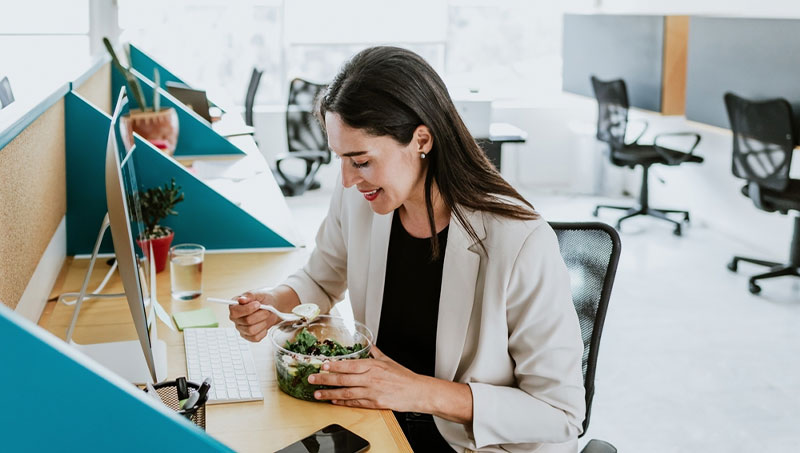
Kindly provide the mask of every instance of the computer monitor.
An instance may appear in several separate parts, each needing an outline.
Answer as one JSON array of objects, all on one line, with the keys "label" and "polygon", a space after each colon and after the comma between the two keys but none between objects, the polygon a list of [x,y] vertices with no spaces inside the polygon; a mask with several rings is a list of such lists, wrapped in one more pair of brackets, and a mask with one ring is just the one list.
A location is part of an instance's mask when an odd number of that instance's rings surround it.
[{"label": "computer monitor", "polygon": [[0,109],[4,108],[10,104],[15,100],[8,77],[2,77],[0,80]]}]

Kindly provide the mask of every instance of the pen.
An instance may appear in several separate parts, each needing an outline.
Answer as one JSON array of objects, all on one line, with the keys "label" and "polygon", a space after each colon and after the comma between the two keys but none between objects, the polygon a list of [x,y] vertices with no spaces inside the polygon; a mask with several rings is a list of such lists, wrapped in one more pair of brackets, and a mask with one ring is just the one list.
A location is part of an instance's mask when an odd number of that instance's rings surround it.
[{"label": "pen", "polygon": [[200,401],[199,404],[202,405],[204,399],[206,399],[207,394],[211,386],[212,379],[208,376],[203,382],[199,388],[198,392]]},{"label": "pen", "polygon": [[189,395],[189,393],[185,377],[179,377],[176,379],[177,393],[179,401],[187,399]]}]

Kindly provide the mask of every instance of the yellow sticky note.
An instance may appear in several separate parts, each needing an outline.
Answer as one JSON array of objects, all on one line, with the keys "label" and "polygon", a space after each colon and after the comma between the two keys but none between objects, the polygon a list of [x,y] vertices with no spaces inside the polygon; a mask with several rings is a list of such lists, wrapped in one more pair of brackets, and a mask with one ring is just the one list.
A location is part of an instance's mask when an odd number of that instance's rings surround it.
[{"label": "yellow sticky note", "polygon": [[218,327],[218,322],[213,312],[210,308],[203,308],[201,309],[183,312],[173,313],[173,318],[179,330],[182,331],[186,328],[199,327]]}]

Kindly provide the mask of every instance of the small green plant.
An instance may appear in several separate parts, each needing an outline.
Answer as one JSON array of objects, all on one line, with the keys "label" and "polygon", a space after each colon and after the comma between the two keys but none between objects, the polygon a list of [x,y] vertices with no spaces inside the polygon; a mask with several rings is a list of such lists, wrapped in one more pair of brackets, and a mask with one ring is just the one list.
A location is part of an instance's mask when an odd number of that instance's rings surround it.
[{"label": "small green plant", "polygon": [[158,224],[169,215],[177,215],[178,213],[174,209],[175,205],[184,200],[184,195],[181,191],[181,187],[177,185],[173,178],[171,183],[148,189],[140,195],[141,212],[145,226],[144,239],[154,239],[169,235],[171,230]]},{"label": "small green plant", "polygon": [[136,76],[131,72],[131,68],[123,66],[116,53],[110,40],[105,36],[102,41],[112,59],[112,63],[121,73],[125,78],[130,88],[130,93],[143,112],[152,110],[156,112],[160,111],[160,94],[158,88],[160,85],[160,75],[158,69],[154,67],[153,109],[149,108],[146,101],[140,84]]}]

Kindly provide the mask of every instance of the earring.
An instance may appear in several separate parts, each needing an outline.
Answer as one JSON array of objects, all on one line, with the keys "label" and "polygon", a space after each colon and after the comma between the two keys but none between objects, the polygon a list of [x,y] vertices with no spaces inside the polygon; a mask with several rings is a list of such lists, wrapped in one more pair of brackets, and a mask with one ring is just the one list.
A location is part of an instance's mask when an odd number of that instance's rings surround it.
[{"label": "earring", "polygon": [[420,159],[426,159],[427,155],[424,153],[422,153],[420,157],[422,158]]}]

